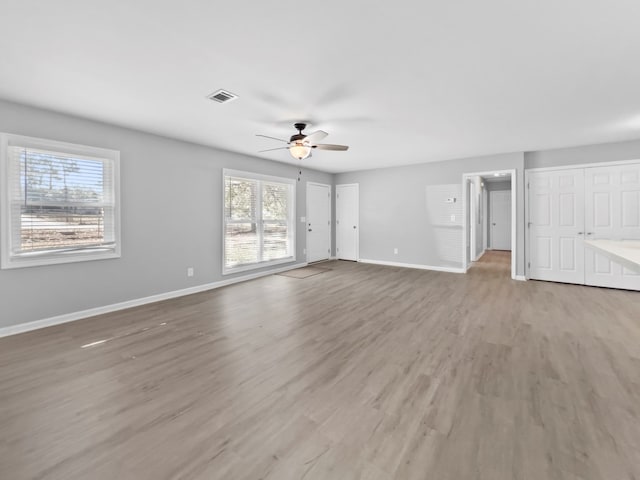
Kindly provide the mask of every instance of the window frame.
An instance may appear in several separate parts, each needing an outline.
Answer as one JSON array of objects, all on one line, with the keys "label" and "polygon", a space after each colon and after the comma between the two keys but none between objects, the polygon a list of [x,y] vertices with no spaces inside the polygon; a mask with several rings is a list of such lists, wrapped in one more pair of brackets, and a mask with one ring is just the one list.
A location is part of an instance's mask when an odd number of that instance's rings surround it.
[{"label": "window frame", "polygon": [[[121,258],[120,167],[120,151],[40,138],[0,132],[0,269],[10,269],[61,264],[117,258]],[[114,204],[113,209],[114,247],[101,249],[94,247],[89,247],[72,251],[65,251],[61,249],[25,253],[18,255],[12,254],[12,250],[15,234],[12,230],[11,213],[12,204],[9,147],[17,146],[49,151],[62,154],[105,160],[111,162]]]},{"label": "window frame", "polygon": [[[296,225],[297,181],[291,178],[273,176],[232,169],[223,168],[222,173],[222,190],[221,194],[222,202],[222,250],[221,255],[222,275],[227,275],[235,273],[249,271],[282,264],[295,262],[297,260],[296,243],[297,232]],[[227,226],[225,197],[226,177],[232,177],[261,182],[272,183],[286,184],[290,186],[291,197],[290,201],[289,216],[287,220],[291,255],[285,258],[257,262],[229,267],[226,266],[226,224]],[[256,221],[259,226],[258,238],[262,237],[262,229],[265,222],[262,216],[262,198],[263,192],[261,183],[257,193],[257,205],[260,207],[256,209],[258,213]],[[260,239],[260,245],[264,246],[262,239]]]}]

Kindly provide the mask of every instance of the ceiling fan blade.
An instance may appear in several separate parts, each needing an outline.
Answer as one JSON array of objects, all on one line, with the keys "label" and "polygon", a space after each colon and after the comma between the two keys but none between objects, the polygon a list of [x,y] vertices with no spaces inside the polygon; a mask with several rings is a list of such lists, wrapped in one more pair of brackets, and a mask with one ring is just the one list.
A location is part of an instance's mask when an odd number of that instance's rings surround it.
[{"label": "ceiling fan blade", "polygon": [[289,149],[289,147],[279,147],[275,148],[263,150],[258,151],[258,153],[268,152],[272,151],[285,149]]},{"label": "ceiling fan blade", "polygon": [[317,145],[312,145],[312,148],[316,148],[320,150],[344,151],[348,150],[349,147],[345,145],[325,144],[315,144]]},{"label": "ceiling fan blade", "polygon": [[312,145],[325,138],[328,134],[328,133],[321,130],[318,130],[305,136],[303,140],[308,143]]},{"label": "ceiling fan blade", "polygon": [[256,134],[256,136],[267,138],[279,141],[286,143],[290,143],[287,140],[281,139],[274,137],[260,134]]}]

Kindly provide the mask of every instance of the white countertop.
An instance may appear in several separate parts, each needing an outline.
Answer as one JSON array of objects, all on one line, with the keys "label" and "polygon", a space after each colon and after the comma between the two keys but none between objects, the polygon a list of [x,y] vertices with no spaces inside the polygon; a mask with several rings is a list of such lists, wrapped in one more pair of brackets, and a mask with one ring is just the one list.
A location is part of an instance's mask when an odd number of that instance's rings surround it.
[{"label": "white countertop", "polygon": [[631,270],[640,273],[640,240],[617,240],[595,239],[593,240],[585,240],[585,245],[595,250],[604,255],[611,260],[616,262]]}]

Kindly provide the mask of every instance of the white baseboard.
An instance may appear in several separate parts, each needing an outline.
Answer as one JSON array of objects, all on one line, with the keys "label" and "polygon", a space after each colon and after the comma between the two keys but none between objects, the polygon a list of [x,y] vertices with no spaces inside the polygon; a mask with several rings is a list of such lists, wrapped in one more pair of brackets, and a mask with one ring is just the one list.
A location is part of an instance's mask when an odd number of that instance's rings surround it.
[{"label": "white baseboard", "polygon": [[522,275],[516,275],[514,278],[515,280],[520,281],[527,281],[527,280],[526,276]]},{"label": "white baseboard", "polygon": [[328,257],[330,258],[315,261],[309,262],[307,262],[307,265],[311,266],[331,261],[337,259],[334,257]]},{"label": "white baseboard", "polygon": [[453,273],[465,273],[465,270],[462,268],[451,267],[433,266],[418,264],[412,264],[395,262],[383,261],[367,259],[359,259],[358,261],[362,263],[374,264],[378,265],[391,266],[406,268],[429,270]]},{"label": "white baseboard", "polygon": [[486,252],[486,250],[482,250],[476,257],[473,261],[474,261],[474,262],[479,260]]},{"label": "white baseboard", "polygon": [[11,326],[0,328],[0,338],[47,327],[75,321],[103,314],[183,296],[223,287],[229,285],[262,277],[301,267],[307,266],[306,262],[291,265],[266,271],[241,276],[210,283],[136,299],[61,315]]}]

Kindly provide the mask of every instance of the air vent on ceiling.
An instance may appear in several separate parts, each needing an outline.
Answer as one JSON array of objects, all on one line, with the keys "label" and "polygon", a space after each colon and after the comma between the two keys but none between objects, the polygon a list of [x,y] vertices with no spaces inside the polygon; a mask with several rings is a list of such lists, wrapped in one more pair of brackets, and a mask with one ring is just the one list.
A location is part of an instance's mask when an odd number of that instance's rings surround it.
[{"label": "air vent on ceiling", "polygon": [[226,90],[220,89],[209,95],[208,98],[215,101],[219,103],[226,103],[236,99],[238,96]]}]

